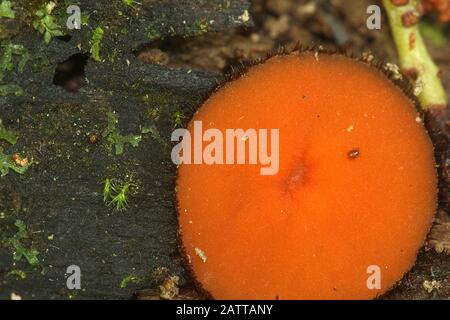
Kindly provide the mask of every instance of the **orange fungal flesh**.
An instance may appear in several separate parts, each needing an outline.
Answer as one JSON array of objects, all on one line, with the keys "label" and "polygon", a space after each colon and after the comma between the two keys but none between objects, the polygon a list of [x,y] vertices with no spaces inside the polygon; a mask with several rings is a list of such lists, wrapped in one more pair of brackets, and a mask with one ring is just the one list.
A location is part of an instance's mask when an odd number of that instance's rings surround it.
[{"label": "orange fungal flesh", "polygon": [[[304,53],[299,55],[276,56],[252,68],[238,80],[231,81],[211,96],[194,116],[187,129],[193,132],[193,120],[202,121],[203,129],[216,128],[222,131],[231,128],[279,129],[279,172],[275,175],[261,175],[258,165],[230,165],[180,164],[177,186],[181,240],[196,280],[216,299],[371,299],[391,289],[412,266],[428,231],[436,208],[437,182],[432,145],[422,123],[418,120],[413,104],[400,89],[390,82],[382,72],[366,64],[343,56]],[[381,289],[367,288],[368,266],[379,266],[381,273]]]}]

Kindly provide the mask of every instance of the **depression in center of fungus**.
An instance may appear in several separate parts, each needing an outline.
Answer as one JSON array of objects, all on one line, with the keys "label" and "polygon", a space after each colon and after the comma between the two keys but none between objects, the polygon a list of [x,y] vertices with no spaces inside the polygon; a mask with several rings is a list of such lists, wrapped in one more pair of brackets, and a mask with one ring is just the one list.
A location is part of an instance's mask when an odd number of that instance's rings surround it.
[{"label": "depression in center of fungus", "polygon": [[247,164],[181,164],[178,170],[177,193],[181,242],[191,270],[198,284],[215,299],[364,299],[375,298],[393,287],[412,266],[428,232],[437,205],[437,181],[432,144],[422,123],[418,121],[413,102],[376,67],[336,54],[315,54],[307,53],[274,56],[264,63],[251,67],[243,76],[226,84],[212,95],[197,112],[187,128],[193,134],[194,121],[201,121],[204,129],[215,128],[223,132],[227,129],[279,129],[279,171],[273,175],[262,175],[258,166]]}]

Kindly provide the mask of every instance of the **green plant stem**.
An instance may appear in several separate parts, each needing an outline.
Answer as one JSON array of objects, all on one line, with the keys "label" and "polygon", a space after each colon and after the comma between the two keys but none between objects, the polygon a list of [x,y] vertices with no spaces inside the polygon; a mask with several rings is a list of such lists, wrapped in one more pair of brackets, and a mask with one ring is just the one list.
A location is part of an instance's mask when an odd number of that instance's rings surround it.
[{"label": "green plant stem", "polygon": [[427,109],[433,107],[445,107],[448,103],[448,98],[439,76],[439,69],[432,59],[428,52],[420,32],[418,22],[411,25],[404,25],[402,18],[405,13],[420,15],[417,10],[418,0],[409,0],[408,4],[400,6],[393,5],[391,0],[383,0],[383,4],[387,13],[394,41],[396,45],[402,71],[407,75],[414,75],[413,79],[415,90],[422,108]]}]

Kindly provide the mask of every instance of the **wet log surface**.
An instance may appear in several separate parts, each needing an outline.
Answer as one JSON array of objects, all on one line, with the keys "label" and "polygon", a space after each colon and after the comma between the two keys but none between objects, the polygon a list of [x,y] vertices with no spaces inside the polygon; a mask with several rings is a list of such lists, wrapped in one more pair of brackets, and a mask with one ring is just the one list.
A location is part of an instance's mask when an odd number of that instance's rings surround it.
[{"label": "wet log surface", "polygon": [[[106,65],[91,65],[86,69],[91,89],[86,88],[75,94],[67,93],[61,89],[43,90],[41,74],[28,80],[37,86],[28,85],[25,95],[3,105],[0,112],[5,125],[19,134],[19,141],[10,151],[22,150],[32,155],[35,163],[25,175],[19,176],[11,173],[1,179],[2,208],[7,217],[1,221],[3,238],[10,237],[15,228],[11,228],[15,218],[25,221],[31,235],[32,243],[39,251],[40,266],[33,271],[22,262],[17,264],[29,272],[26,280],[14,280],[6,274],[13,266],[11,250],[1,250],[0,267],[4,273],[1,294],[6,295],[12,288],[26,297],[54,297],[58,289],[65,286],[65,268],[73,264],[81,266],[84,290],[78,294],[83,297],[95,298],[130,297],[134,287],[119,288],[121,279],[131,274],[145,278],[157,267],[165,267],[177,274],[184,273],[177,251],[176,214],[174,195],[176,170],[171,161],[169,143],[173,124],[173,114],[180,110],[187,115],[191,114],[202,94],[210,90],[217,80],[212,74],[165,70],[160,67],[140,65],[135,62],[112,73]],[[154,134],[142,134],[142,141],[136,149],[126,144],[123,155],[117,156],[109,150],[101,134],[107,124],[107,112],[117,112],[121,134],[140,134],[140,126],[155,127]],[[135,195],[131,195],[128,209],[120,213],[103,203],[103,181],[107,178],[128,180],[128,175],[135,185]],[[149,116],[155,108],[161,108],[157,122]],[[90,139],[91,135],[99,136],[94,144]],[[143,102],[148,95],[150,102]],[[53,241],[47,238],[53,234]],[[140,85],[133,88],[138,80]]]},{"label": "wet log surface", "polygon": [[[185,125],[202,100],[223,77],[220,73],[144,64],[134,54],[142,43],[163,38],[192,38],[208,32],[226,32],[242,25],[251,25],[244,14],[249,7],[248,1],[143,1],[132,7],[124,6],[121,0],[107,1],[83,1],[82,10],[90,13],[89,23],[80,30],[67,32],[71,38],[53,39],[47,47],[42,36],[28,26],[29,15],[45,1],[16,1],[16,10],[21,19],[1,20],[2,38],[25,47],[32,57],[20,74],[15,67],[6,74],[1,83],[20,85],[23,94],[0,96],[0,118],[7,129],[16,133],[19,139],[15,145],[0,141],[6,155],[21,152],[34,160],[31,166],[23,176],[12,172],[0,178],[0,299],[9,299],[13,292],[26,299],[128,299],[132,298],[151,299],[158,296],[159,286],[167,275],[179,276],[179,286],[191,293],[192,281],[187,273],[178,250],[175,193],[176,169],[170,158],[170,135],[175,127]],[[450,294],[449,276],[450,256],[423,249],[414,268],[384,299],[448,298]],[[108,178],[132,183],[127,210],[117,211],[103,201],[104,181]],[[140,135],[142,139],[137,148],[125,143],[123,154],[118,155],[102,134],[108,126],[108,115],[114,112],[118,117],[117,132],[123,135]],[[20,240],[25,249],[37,249],[39,264],[31,266],[23,256],[19,261],[13,259],[14,248],[10,241],[17,232],[16,220],[24,221],[29,238]],[[66,288],[66,267],[76,265],[81,268],[82,289],[71,291]],[[100,53],[102,62],[96,62],[89,58],[93,31],[100,26],[104,31]],[[53,83],[57,66],[61,72],[60,76],[66,87],[83,85],[77,92],[69,92]],[[422,285],[429,280],[441,282],[441,288],[428,293]],[[78,54],[78,59],[69,67],[58,64]],[[66,19],[63,8],[57,7],[59,20]],[[67,67],[74,83],[67,83]],[[20,57],[13,57],[16,65]]]}]

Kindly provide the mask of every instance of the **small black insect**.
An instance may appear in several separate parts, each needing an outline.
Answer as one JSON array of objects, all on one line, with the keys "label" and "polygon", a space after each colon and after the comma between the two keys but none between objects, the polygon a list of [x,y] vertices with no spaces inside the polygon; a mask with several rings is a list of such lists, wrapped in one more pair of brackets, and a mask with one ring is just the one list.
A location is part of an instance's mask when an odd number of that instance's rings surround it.
[{"label": "small black insect", "polygon": [[348,158],[352,159],[356,159],[359,156],[360,152],[359,148],[355,148],[351,150],[347,153]]}]

